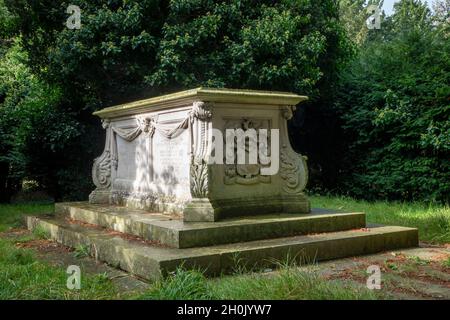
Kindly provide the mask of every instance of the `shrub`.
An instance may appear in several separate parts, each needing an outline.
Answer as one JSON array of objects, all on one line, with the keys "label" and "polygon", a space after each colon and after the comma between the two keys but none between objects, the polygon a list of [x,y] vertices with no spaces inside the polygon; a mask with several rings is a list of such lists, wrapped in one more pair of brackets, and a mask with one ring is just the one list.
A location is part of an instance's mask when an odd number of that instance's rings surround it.
[{"label": "shrub", "polygon": [[[361,49],[357,58],[348,67],[341,77],[339,98],[336,105],[340,111],[346,135],[345,140],[347,145],[342,173],[342,191],[358,197],[371,199],[379,198],[413,200],[440,201],[448,202],[450,193],[450,107],[449,103],[450,91],[450,51],[449,30],[447,24],[435,25],[428,9],[418,1],[408,1],[404,0],[396,6],[397,11],[386,25],[385,36],[367,42]],[[411,18],[421,16],[420,20]]]}]

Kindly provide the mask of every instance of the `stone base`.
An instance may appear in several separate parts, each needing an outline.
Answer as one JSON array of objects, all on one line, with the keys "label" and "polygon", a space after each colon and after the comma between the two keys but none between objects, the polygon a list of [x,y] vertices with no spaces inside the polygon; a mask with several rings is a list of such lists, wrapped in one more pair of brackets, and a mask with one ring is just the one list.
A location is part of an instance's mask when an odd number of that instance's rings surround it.
[{"label": "stone base", "polygon": [[[116,231],[129,234],[168,246],[178,248],[183,248],[207,246],[222,244],[291,236],[312,233],[334,232],[338,231],[365,228],[365,214],[360,212],[338,212],[330,210],[315,209],[309,214],[273,214],[253,216],[237,217],[216,222],[206,221],[207,215],[200,215],[206,211],[197,213],[193,211],[189,213],[196,219],[204,218],[206,222],[183,222],[181,216],[154,213],[117,206],[94,205],[83,202],[76,203],[56,203],[55,208],[56,213],[67,217],[71,219],[102,227]],[[198,208],[207,208],[208,202],[198,202]]]},{"label": "stone base", "polygon": [[310,202],[306,196],[302,193],[301,195],[284,195],[282,198],[282,212],[287,213],[307,213],[311,212]]},{"label": "stone base", "polygon": [[392,226],[387,227],[379,226],[362,229],[320,234],[305,235],[221,245],[183,249],[169,248],[155,244],[149,244],[142,241],[132,241],[126,236],[112,233],[102,228],[87,227],[81,224],[70,223],[63,219],[27,217],[26,221],[29,229],[39,228],[48,233],[51,238],[62,244],[70,247],[85,246],[96,259],[106,262],[145,279],[156,280],[174,271],[181,266],[185,268],[197,268],[204,271],[208,275],[218,275],[232,271],[239,267],[250,271],[268,267],[274,267],[287,260],[302,263],[310,263],[318,261],[372,253],[414,246],[418,245],[418,229]]},{"label": "stone base", "polygon": [[96,204],[110,204],[111,198],[111,193],[109,190],[105,190],[97,189],[93,191],[92,191],[89,196],[89,203]]},{"label": "stone base", "polygon": [[[224,219],[243,216],[286,213],[299,214],[311,213],[310,203],[306,196],[303,194],[259,197],[240,198],[220,200],[210,200],[215,213],[214,216],[215,220],[210,221],[219,221]],[[191,219],[186,221],[200,221]]]},{"label": "stone base", "polygon": [[162,212],[170,214],[178,214],[182,212],[185,204],[181,202],[176,202],[174,197],[165,197],[161,195],[156,195],[149,193],[140,193],[132,194],[117,192],[112,192],[111,200],[110,205],[116,205],[123,206],[131,209],[146,210],[157,212]]},{"label": "stone base", "polygon": [[276,197],[267,197],[261,198],[257,197],[244,199],[220,200],[212,201],[206,198],[200,199],[194,199],[183,209],[184,222],[215,222],[235,217],[243,216],[286,213],[295,214],[306,214],[311,212],[310,203],[305,194],[300,195]]},{"label": "stone base", "polygon": [[183,214],[185,222],[214,222],[230,218],[242,216],[272,214],[286,213],[299,214],[311,213],[310,203],[305,194],[256,197],[236,199],[212,200],[205,198],[197,198],[193,199],[186,204],[180,203],[176,203],[173,199],[144,195],[137,195],[121,194],[117,192],[111,192],[107,190],[95,189],[89,196],[89,203],[94,204],[101,204],[123,206],[132,210],[136,209],[141,210],[149,210],[155,212],[162,212],[170,214]]},{"label": "stone base", "polygon": [[183,211],[183,218],[185,222],[213,222],[218,220],[219,218],[218,212],[214,208],[208,198],[204,198],[202,199],[194,199],[187,205]]}]

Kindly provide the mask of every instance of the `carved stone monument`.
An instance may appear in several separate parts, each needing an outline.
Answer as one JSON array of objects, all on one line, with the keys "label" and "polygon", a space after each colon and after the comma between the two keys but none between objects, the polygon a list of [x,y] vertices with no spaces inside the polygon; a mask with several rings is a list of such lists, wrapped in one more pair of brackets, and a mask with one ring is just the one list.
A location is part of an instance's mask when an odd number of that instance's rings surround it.
[{"label": "carved stone monument", "polygon": [[[199,88],[103,109],[94,114],[101,118],[106,134],[105,149],[101,156],[95,159],[92,171],[93,180],[96,188],[89,197],[90,203],[123,205],[132,208],[183,214],[184,221],[216,221],[227,217],[273,213],[310,213],[310,204],[303,192],[308,178],[306,159],[291,148],[287,131],[287,122],[292,116],[296,105],[308,98],[290,93],[238,90]],[[217,150],[223,146],[225,157],[240,151],[235,148],[224,150],[227,144],[226,131],[240,129],[244,134],[252,128],[259,136],[248,136],[243,145],[245,159],[250,157],[248,145],[253,141],[258,148],[265,144],[266,151],[277,145],[276,152],[269,151],[271,162],[277,162],[275,174],[264,174],[264,168],[271,167],[272,163],[263,162],[259,157],[256,162],[240,163],[238,154],[233,161],[210,161],[223,154]],[[261,135],[265,132],[269,137],[265,141]],[[273,136],[269,134],[275,130],[280,134]],[[223,139],[216,132],[222,133]]]},{"label": "carved stone monument", "polygon": [[287,132],[287,121],[292,117],[295,106],[308,98],[289,93],[199,88],[104,109],[94,113],[101,118],[106,132],[105,150],[94,162],[92,173],[96,188],[90,195],[89,202],[56,203],[54,216],[26,217],[29,230],[41,229],[53,239],[72,248],[84,246],[95,259],[125,270],[145,279],[158,280],[176,271],[179,267],[204,271],[206,275],[220,275],[235,271],[238,256],[238,264],[244,270],[275,268],[281,261],[314,262],[418,246],[418,229],[392,226],[367,225],[365,213],[314,208],[311,212],[309,202],[303,192],[307,181],[306,159],[291,149]]}]

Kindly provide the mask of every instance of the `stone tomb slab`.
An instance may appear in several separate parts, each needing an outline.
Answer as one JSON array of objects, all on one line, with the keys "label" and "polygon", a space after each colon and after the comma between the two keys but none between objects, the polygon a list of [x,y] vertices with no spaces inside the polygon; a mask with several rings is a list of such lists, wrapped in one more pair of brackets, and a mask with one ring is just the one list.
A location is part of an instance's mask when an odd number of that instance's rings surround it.
[{"label": "stone tomb slab", "polygon": [[168,246],[178,248],[184,248],[216,245],[220,244],[250,241],[264,239],[285,237],[306,234],[322,233],[365,228],[365,214],[358,212],[343,212],[321,209],[313,209],[310,214],[273,214],[257,216],[237,217],[213,223],[205,222],[184,222],[178,215],[167,215],[140,210],[117,206],[109,206],[93,205],[86,202],[76,203],[57,203],[55,208],[58,214],[67,215],[70,219],[95,225],[116,231],[137,236],[147,240],[155,241]]},{"label": "stone tomb slab", "polygon": [[231,272],[237,267],[249,270],[276,266],[287,259],[294,260],[301,263],[307,263],[373,253],[419,245],[417,229],[412,228],[388,226],[379,226],[371,228],[310,235],[303,235],[290,237],[226,244],[214,246],[180,249],[145,244],[139,241],[131,241],[111,232],[68,223],[65,219],[39,218],[29,216],[25,220],[30,231],[37,227],[47,232],[51,238],[66,246],[75,247],[82,245],[90,248],[92,254],[97,259],[146,279],[156,280],[174,271],[179,267],[200,269],[207,275],[218,275]]}]

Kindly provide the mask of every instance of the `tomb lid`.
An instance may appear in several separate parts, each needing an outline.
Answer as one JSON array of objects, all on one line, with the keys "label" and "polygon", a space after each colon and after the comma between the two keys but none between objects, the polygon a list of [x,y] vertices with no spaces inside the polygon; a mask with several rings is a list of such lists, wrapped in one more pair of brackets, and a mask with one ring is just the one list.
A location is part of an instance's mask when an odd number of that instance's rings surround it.
[{"label": "tomb lid", "polygon": [[182,106],[195,101],[232,103],[267,105],[295,105],[308,99],[308,97],[286,92],[268,91],[250,90],[236,89],[208,88],[200,87],[193,89],[174,93],[146,99],[134,101],[129,103],[108,107],[92,113],[102,118],[110,118],[141,113],[156,110]]}]

